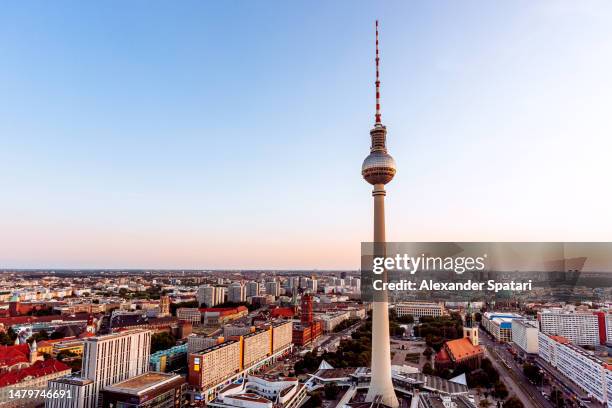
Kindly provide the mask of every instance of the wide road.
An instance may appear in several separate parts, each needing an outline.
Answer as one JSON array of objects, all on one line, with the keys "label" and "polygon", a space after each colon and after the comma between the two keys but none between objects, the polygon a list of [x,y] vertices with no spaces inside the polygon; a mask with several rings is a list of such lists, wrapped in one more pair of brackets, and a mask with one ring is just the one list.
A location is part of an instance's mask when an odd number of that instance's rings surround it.
[{"label": "wide road", "polygon": [[342,337],[349,336],[363,324],[364,324],[365,320],[360,320],[353,325],[339,332],[335,333],[329,333],[327,338],[322,342],[316,345],[322,349],[327,347],[334,346],[334,343],[340,341]]},{"label": "wide road", "polygon": [[[528,381],[517,367],[512,368],[511,362],[507,358],[503,358],[503,351],[504,345],[495,342],[489,339],[489,335],[481,329],[479,333],[480,343],[484,346],[486,355],[491,361],[500,374],[500,378],[506,385],[510,394],[516,395],[526,407],[549,408],[553,406],[544,398],[539,390],[530,383]],[[504,360],[511,368],[506,367],[503,363]]]}]

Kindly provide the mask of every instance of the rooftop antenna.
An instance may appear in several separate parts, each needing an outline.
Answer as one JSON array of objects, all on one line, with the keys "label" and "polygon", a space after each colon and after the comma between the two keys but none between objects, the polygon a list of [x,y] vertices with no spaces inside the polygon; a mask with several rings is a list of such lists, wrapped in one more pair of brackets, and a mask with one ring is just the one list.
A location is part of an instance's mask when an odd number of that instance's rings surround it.
[{"label": "rooftop antenna", "polygon": [[381,118],[380,103],[380,85],[379,62],[379,37],[378,24],[378,20],[376,20],[376,52],[375,56],[376,70],[376,79],[375,83],[376,91],[376,106],[375,121],[375,125],[379,125],[382,126]]}]

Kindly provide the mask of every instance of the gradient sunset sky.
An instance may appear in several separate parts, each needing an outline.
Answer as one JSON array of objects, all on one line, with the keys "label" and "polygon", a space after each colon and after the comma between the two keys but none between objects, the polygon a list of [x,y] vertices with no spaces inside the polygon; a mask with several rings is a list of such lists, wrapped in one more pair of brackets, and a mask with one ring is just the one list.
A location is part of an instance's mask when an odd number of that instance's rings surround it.
[{"label": "gradient sunset sky", "polygon": [[612,241],[612,1],[453,1],[428,2],[284,1],[207,1],[3,2],[0,20],[0,268],[358,268],[360,242],[372,240],[372,188],[360,178],[360,165],[368,153],[374,106],[374,19],[380,20],[383,123],[388,127],[388,146],[398,165],[397,177],[387,188],[387,239],[393,241]]}]

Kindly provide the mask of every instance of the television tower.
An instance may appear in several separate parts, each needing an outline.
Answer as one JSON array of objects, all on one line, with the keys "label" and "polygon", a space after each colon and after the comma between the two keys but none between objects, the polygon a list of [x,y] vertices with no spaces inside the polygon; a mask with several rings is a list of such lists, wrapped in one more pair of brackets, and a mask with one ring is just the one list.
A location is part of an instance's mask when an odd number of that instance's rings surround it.
[{"label": "television tower", "polygon": [[[381,123],[380,95],[378,21],[376,21],[376,79],[375,83],[376,95],[376,106],[374,127],[370,130],[371,142],[370,153],[363,162],[362,169],[362,176],[369,183],[373,185],[374,209],[374,256],[385,256],[385,227],[384,200],[386,193],[384,186],[393,179],[396,172],[396,165],[394,159],[388,154],[386,146],[386,127]],[[393,408],[397,408],[399,403],[393,388],[391,366],[388,305],[387,294],[383,292],[380,298],[374,299],[372,309],[372,345],[371,368],[371,382],[366,398],[367,402],[379,401],[386,406]],[[386,271],[380,276],[386,281]]]}]

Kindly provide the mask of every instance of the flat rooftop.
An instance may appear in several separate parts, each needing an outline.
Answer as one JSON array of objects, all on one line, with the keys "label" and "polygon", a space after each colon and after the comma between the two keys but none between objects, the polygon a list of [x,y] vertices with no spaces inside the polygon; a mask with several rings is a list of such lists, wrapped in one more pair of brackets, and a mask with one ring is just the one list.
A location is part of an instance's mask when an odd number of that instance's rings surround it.
[{"label": "flat rooftop", "polygon": [[126,393],[134,395],[137,395],[149,389],[174,380],[181,377],[179,375],[159,372],[148,372],[143,374],[126,380],[110,386],[105,387],[106,391],[121,393]]},{"label": "flat rooftop", "polygon": [[118,332],[89,338],[85,339],[85,341],[90,342],[98,342],[110,340],[121,337],[134,334],[151,331],[146,329],[131,329],[127,330]]},{"label": "flat rooftop", "polygon": [[65,377],[61,377],[50,381],[67,384],[79,386],[84,386],[94,382],[93,381],[88,379],[77,376],[69,376]]}]

